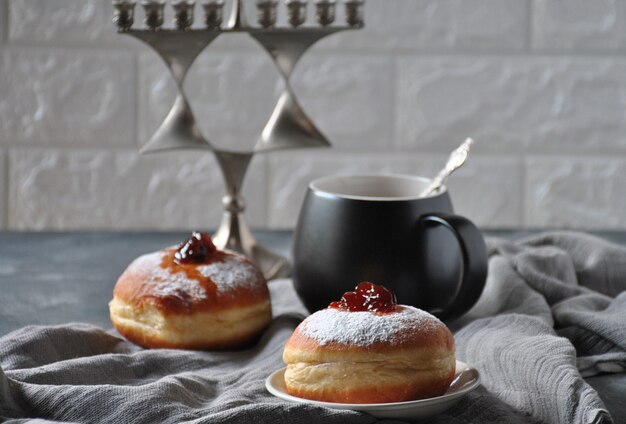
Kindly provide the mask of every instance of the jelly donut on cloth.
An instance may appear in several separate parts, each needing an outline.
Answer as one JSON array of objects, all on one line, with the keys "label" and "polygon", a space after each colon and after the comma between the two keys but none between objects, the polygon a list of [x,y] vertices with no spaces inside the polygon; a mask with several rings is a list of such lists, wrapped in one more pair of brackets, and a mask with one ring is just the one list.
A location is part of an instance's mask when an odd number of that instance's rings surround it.
[{"label": "jelly donut on cloth", "polygon": [[286,344],[282,357],[287,366],[285,373],[285,382],[288,393],[295,396],[313,400],[342,403],[380,403],[405,401],[438,396],[445,393],[455,375],[455,348],[453,335],[442,322],[425,311],[409,306],[395,304],[395,297],[388,289],[364,281],[358,285],[354,292],[347,292],[341,301],[332,303],[328,308],[312,314],[298,326]]},{"label": "jelly donut on cloth", "polygon": [[179,246],[144,255],[133,261],[117,281],[113,294],[113,299],[109,304],[111,321],[120,334],[136,344],[146,347],[193,349],[226,349],[241,346],[255,338],[268,324],[271,318],[271,307],[269,293],[264,277],[248,259],[234,252],[217,250],[207,234],[193,233],[191,238]]}]

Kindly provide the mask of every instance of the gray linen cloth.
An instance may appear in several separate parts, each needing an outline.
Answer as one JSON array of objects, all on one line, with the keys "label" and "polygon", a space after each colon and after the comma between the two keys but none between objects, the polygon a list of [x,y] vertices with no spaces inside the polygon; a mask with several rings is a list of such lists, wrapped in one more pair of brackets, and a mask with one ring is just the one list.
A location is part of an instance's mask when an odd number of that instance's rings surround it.
[{"label": "gray linen cloth", "polygon": [[[608,423],[613,422],[597,394],[582,378],[603,372],[619,373],[626,369],[626,249],[586,235],[571,233],[550,233],[516,243],[490,240],[489,276],[483,296],[468,314],[450,325],[455,331],[458,358],[478,367],[483,385],[445,413],[428,421],[434,423]],[[371,415],[289,403],[272,396],[264,389],[264,380],[273,371],[282,367],[281,355],[284,343],[305,312],[288,279],[270,282],[275,318],[259,342],[251,349],[235,352],[206,352],[163,350],[143,350],[125,341],[115,333],[84,324],[26,327],[0,338],[0,416],[18,423],[36,417],[36,422],[173,423],[312,423],[377,423]]]}]

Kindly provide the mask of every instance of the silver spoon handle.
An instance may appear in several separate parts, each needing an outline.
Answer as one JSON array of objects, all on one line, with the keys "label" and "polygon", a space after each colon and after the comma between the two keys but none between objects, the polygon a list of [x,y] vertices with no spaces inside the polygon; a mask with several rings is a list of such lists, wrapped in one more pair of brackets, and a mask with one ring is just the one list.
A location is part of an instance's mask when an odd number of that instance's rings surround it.
[{"label": "silver spoon handle", "polygon": [[452,152],[444,168],[440,172],[432,181],[430,185],[421,193],[421,197],[426,197],[441,187],[449,176],[456,170],[464,164],[469,154],[470,148],[474,141],[470,138],[467,138],[459,147]]}]

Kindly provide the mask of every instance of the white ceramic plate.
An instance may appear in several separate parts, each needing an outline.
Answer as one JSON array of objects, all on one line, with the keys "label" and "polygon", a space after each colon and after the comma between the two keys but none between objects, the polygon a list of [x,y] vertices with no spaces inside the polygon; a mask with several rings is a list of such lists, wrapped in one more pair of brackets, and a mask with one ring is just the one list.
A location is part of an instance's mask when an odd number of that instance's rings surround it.
[{"label": "white ceramic plate", "polygon": [[413,419],[422,419],[434,416],[447,410],[468,393],[478,387],[480,383],[478,371],[464,362],[456,361],[456,374],[448,390],[444,395],[432,398],[403,402],[371,404],[352,404],[315,401],[292,396],[287,393],[284,381],[285,367],[271,374],[266,380],[266,388],[271,394],[291,402],[304,403],[336,409],[366,412],[378,418]]}]

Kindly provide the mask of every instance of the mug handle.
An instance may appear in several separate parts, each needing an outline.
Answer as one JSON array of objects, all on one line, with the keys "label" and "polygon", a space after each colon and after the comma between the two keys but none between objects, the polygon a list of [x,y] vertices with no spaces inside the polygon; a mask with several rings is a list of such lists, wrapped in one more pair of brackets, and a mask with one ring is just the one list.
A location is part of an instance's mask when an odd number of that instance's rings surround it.
[{"label": "mug handle", "polygon": [[424,230],[441,225],[452,233],[456,239],[460,248],[462,257],[462,268],[459,280],[460,286],[457,291],[456,296],[450,304],[437,314],[442,319],[456,318],[469,310],[478,300],[486,283],[487,271],[487,252],[484,238],[476,226],[466,218],[456,215],[440,213],[430,213],[419,218],[419,228]]}]

